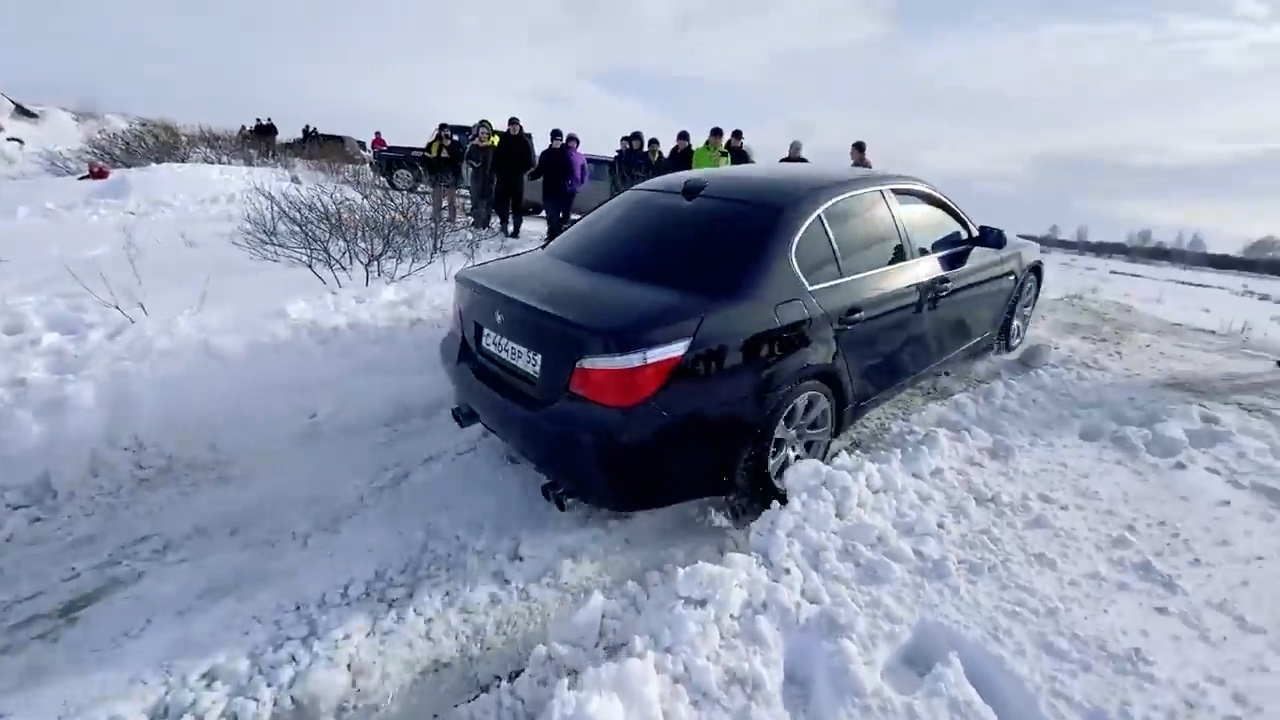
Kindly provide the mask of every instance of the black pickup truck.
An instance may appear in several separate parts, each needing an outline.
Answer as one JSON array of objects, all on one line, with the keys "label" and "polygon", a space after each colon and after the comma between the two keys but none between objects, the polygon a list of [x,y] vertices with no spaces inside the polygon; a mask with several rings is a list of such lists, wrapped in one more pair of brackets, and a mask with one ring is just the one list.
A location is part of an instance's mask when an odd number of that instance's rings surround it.
[{"label": "black pickup truck", "polygon": [[[386,179],[391,188],[400,191],[412,191],[426,181],[426,173],[424,164],[425,144],[420,146],[405,146],[391,145],[382,150],[374,150],[372,154],[371,165],[378,174]],[[465,145],[469,140],[471,126],[467,125],[454,124],[449,126],[456,139]]]},{"label": "black pickup truck", "polygon": [[[383,150],[375,150],[372,154],[371,165],[378,174],[386,179],[390,187],[398,191],[415,191],[426,181],[425,156],[425,144],[421,146],[389,146]],[[540,183],[529,183],[537,186],[526,190],[525,212],[532,215],[541,212]],[[450,124],[449,127],[455,138],[464,145],[469,144],[472,125]],[[533,152],[533,159],[536,163],[538,150],[530,133],[525,132]],[[468,168],[464,167],[463,190],[469,186]]]}]

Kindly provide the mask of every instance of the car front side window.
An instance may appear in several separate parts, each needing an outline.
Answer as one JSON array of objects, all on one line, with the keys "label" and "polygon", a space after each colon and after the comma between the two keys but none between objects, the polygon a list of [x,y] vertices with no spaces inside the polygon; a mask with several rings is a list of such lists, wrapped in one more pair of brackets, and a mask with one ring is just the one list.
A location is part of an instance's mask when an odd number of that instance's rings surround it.
[{"label": "car front side window", "polygon": [[823,210],[822,215],[826,220],[839,253],[840,264],[845,277],[856,276],[908,260],[906,249],[889,206],[880,191],[870,191],[856,194],[837,201]]},{"label": "car front side window", "polygon": [[953,214],[942,202],[928,194],[895,188],[893,192],[898,204],[898,214],[913,245],[935,254],[972,243],[972,238],[968,226]]}]

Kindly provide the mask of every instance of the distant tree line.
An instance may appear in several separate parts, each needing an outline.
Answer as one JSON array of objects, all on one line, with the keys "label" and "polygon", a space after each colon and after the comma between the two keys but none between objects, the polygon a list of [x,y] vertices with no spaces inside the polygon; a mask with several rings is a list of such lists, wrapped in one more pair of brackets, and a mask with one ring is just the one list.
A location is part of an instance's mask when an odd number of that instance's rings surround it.
[{"label": "distant tree line", "polygon": [[1128,232],[1124,242],[1110,241],[1090,241],[1088,226],[1078,226],[1072,238],[1065,238],[1058,225],[1052,225],[1044,235],[1019,235],[1046,247],[1105,257],[1111,257],[1135,261],[1175,263],[1180,265],[1276,276],[1280,276],[1280,237],[1269,235],[1246,243],[1237,254],[1217,253],[1208,252],[1206,241],[1200,233],[1194,232],[1189,237],[1181,230],[1172,241],[1157,239],[1149,228]]}]

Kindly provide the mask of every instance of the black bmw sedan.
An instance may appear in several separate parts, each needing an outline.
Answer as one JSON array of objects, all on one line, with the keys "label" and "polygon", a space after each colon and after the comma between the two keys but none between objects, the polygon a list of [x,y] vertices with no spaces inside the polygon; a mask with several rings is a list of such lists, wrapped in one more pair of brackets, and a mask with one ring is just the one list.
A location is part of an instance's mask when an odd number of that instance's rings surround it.
[{"label": "black bmw sedan", "polygon": [[781,163],[689,171],[654,178],[613,198],[544,246],[457,272],[452,324],[439,349],[458,398],[451,415],[460,427],[482,423],[547,476],[542,495],[563,510],[567,499],[618,511],[644,510],[702,497],[729,494],[761,505],[784,500],[783,472],[800,459],[824,459],[833,440],[864,412],[940,367],[989,351],[1011,352],[1025,339],[1044,275],[1038,246],[973,222],[938,190],[918,178],[868,171]]}]

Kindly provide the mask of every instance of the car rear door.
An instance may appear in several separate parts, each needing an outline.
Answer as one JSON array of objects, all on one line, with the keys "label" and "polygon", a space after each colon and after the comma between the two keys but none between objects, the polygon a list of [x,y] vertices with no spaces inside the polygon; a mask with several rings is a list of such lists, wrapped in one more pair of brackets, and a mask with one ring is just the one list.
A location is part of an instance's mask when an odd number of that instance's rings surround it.
[{"label": "car rear door", "polygon": [[943,361],[984,341],[997,330],[1017,278],[1000,251],[974,246],[975,229],[959,210],[941,196],[925,188],[894,188],[889,194],[894,212],[910,242],[932,257],[939,273],[926,289],[926,313],[931,340],[938,360]]},{"label": "car rear door", "polygon": [[[848,195],[827,206],[816,216],[797,241],[797,265],[814,298],[828,316],[835,330],[837,343],[856,388],[859,402],[867,402],[916,376],[933,364],[933,353],[924,316],[924,288],[932,273],[929,267],[916,262],[913,248],[902,238],[885,195],[878,189]],[[835,257],[835,274],[824,268],[820,243],[825,239]]]}]

